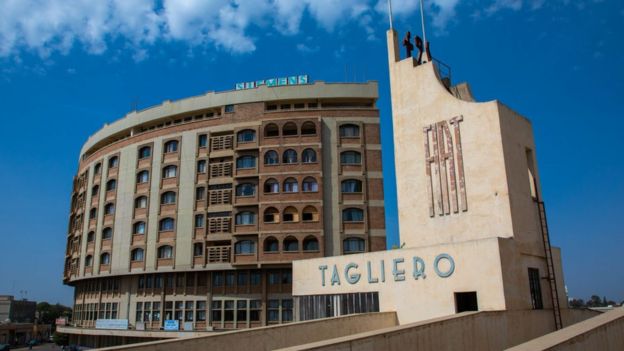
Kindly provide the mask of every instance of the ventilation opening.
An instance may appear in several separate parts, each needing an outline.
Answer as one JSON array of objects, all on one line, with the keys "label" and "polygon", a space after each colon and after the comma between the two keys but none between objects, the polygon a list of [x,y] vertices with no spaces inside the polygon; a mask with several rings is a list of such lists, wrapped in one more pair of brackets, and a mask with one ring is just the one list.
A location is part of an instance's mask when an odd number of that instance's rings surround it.
[{"label": "ventilation opening", "polygon": [[454,293],[455,297],[456,313],[459,313],[467,311],[478,311],[477,294],[476,292],[461,292],[459,293]]}]

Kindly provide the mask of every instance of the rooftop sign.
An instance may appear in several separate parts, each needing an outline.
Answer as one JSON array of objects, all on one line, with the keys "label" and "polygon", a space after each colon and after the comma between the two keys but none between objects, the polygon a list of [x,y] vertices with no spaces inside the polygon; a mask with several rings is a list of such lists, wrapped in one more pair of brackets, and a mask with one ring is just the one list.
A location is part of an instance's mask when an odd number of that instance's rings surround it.
[{"label": "rooftop sign", "polygon": [[262,80],[252,81],[248,82],[236,83],[235,88],[237,90],[242,90],[253,89],[265,85],[269,87],[283,86],[292,85],[305,85],[309,83],[308,75],[296,75],[298,76],[293,76],[277,78],[273,78]]}]

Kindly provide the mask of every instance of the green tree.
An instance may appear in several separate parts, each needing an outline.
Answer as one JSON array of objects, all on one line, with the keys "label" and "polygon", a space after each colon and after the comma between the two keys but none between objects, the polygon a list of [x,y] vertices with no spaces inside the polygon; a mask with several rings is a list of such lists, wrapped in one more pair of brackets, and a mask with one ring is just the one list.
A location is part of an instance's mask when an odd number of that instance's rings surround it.
[{"label": "green tree", "polygon": [[59,346],[67,346],[69,343],[69,339],[67,334],[60,333],[56,332],[55,331],[52,337],[54,343]]},{"label": "green tree", "polygon": [[40,323],[45,324],[50,324],[54,327],[56,319],[60,317],[65,317],[69,319],[72,313],[72,309],[71,308],[57,303],[57,304],[52,305],[47,302],[41,302],[37,304],[37,310],[39,318]]}]

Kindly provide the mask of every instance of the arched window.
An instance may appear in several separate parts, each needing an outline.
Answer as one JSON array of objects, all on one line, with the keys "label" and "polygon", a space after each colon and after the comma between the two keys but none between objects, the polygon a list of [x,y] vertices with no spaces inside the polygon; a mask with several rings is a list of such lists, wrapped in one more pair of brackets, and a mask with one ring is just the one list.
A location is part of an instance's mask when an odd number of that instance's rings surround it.
[{"label": "arched window", "polygon": [[137,184],[146,183],[149,181],[149,173],[147,170],[143,170],[138,173],[136,179]]},{"label": "arched window", "polygon": [[296,179],[291,177],[288,177],[284,182],[283,187],[283,191],[287,193],[299,192],[298,191],[298,183]]},{"label": "arched window", "polygon": [[133,224],[133,234],[145,234],[146,224],[144,221],[140,221]]},{"label": "arched window", "polygon": [[160,220],[159,225],[159,230],[162,231],[172,231],[174,230],[175,220],[172,218],[167,217]]},{"label": "arched window", "polygon": [[348,137],[346,138],[353,137],[359,137],[360,132],[359,127],[359,126],[352,124],[344,124],[339,127],[339,131],[340,137]]},{"label": "arched window", "polygon": [[100,257],[100,264],[102,265],[106,265],[110,264],[110,254],[108,253],[102,253]]},{"label": "arched window", "polygon": [[98,194],[99,190],[99,185],[94,185],[91,190],[91,196],[94,197]]},{"label": "arched window", "polygon": [[356,208],[348,208],[344,210],[343,209],[343,214],[342,216],[343,222],[363,222],[364,218],[364,215],[363,210]]},{"label": "arched window", "polygon": [[97,216],[97,209],[95,208],[91,208],[89,212],[89,217],[90,221],[91,219],[95,219]]},{"label": "arched window", "polygon": [[301,128],[301,134],[304,135],[315,135],[316,133],[316,126],[314,122],[308,121],[306,122],[304,122]]},{"label": "arched window", "polygon": [[101,163],[97,163],[94,167],[94,174],[100,174],[101,170],[102,163],[101,165]]},{"label": "arched window", "polygon": [[295,150],[291,149],[287,149],[283,154],[283,158],[282,162],[285,164],[290,164],[297,163],[297,153]]},{"label": "arched window", "polygon": [[173,256],[173,250],[172,246],[166,245],[159,247],[158,250],[157,254],[159,259],[171,259]]},{"label": "arched window", "polygon": [[267,165],[274,165],[279,163],[279,158],[277,152],[273,150],[270,150],[266,152],[264,156],[264,164]]},{"label": "arched window", "polygon": [[255,141],[256,133],[254,130],[248,129],[244,129],[246,130],[239,131],[237,134],[237,139],[238,143],[247,143]]},{"label": "arched window", "polygon": [[360,180],[354,179],[347,179],[342,181],[341,186],[341,191],[344,193],[361,193],[362,191],[362,183]]},{"label": "arched window", "polygon": [[266,209],[265,208],[263,219],[265,223],[279,223],[279,211],[274,207],[270,207]]},{"label": "arched window", "polygon": [[279,193],[279,183],[276,179],[272,178],[269,179],[264,182],[264,192],[267,193]]},{"label": "arched window", "polygon": [[295,237],[289,236],[284,239],[283,243],[283,247],[284,251],[289,252],[298,251],[299,249],[298,245],[298,241]]},{"label": "arched window", "polygon": [[193,248],[193,253],[194,257],[202,256],[203,254],[203,244],[201,243],[194,243]]},{"label": "arched window", "polygon": [[247,169],[254,168],[256,165],[256,157],[249,155],[245,155],[237,158],[236,164],[238,169]]},{"label": "arched window", "polygon": [[108,168],[114,168],[118,167],[119,163],[119,159],[118,156],[113,156],[109,158],[108,163]]},{"label": "arched window", "polygon": [[85,257],[85,266],[87,267],[91,267],[93,264],[93,256],[89,255]]},{"label": "arched window", "polygon": [[162,205],[173,204],[176,202],[176,193],[172,191],[170,191],[163,193],[161,196],[161,203]]},{"label": "arched window", "polygon": [[197,173],[202,174],[206,173],[206,160],[199,160],[197,163]]},{"label": "arched window", "polygon": [[343,241],[343,251],[345,254],[356,253],[360,253],[365,251],[365,242],[363,239],[359,238],[348,238],[344,240]]},{"label": "arched window", "polygon": [[151,155],[151,147],[147,146],[144,146],[140,148],[138,152],[138,158],[141,159],[149,158]]},{"label": "arched window", "polygon": [[235,224],[238,225],[248,225],[255,224],[255,213],[248,211],[242,211],[244,212],[237,213],[235,217]]},{"label": "arched window", "polygon": [[136,209],[140,209],[147,208],[147,197],[145,196],[140,196],[135,199],[135,207]]},{"label": "arched window", "polygon": [[270,236],[271,237],[267,237],[264,241],[264,252],[278,252],[279,250],[279,244],[278,240],[274,237]]},{"label": "arched window", "polygon": [[87,235],[87,242],[94,242],[95,240],[95,233],[94,231],[90,231]]},{"label": "arched window", "polygon": [[255,184],[249,183],[243,183],[236,186],[236,196],[242,196],[240,197],[249,196],[254,196],[256,187]]},{"label": "arched window", "polygon": [[115,205],[112,203],[107,203],[104,208],[104,215],[113,215],[115,211]]},{"label": "arched window", "polygon": [[255,242],[250,240],[241,240],[243,241],[238,241],[235,245],[235,254],[254,254],[255,252]]},{"label": "arched window", "polygon": [[317,221],[319,220],[319,216],[318,211],[314,206],[307,206],[303,209],[302,214],[302,220],[305,221]]},{"label": "arched window", "polygon": [[264,136],[267,137],[275,137],[279,136],[279,129],[277,125],[273,123],[268,123],[264,128]]},{"label": "arched window", "polygon": [[315,178],[311,177],[305,177],[302,183],[302,191],[305,192],[317,192],[318,190],[318,184]]},{"label": "arched window", "polygon": [[113,233],[112,228],[108,227],[107,227],[102,230],[102,240],[107,240],[112,238]]},{"label": "arched window", "polygon": [[361,156],[360,152],[354,151],[345,151],[341,153],[341,164],[346,165],[357,165],[361,164]]},{"label": "arched window", "polygon": [[282,135],[285,136],[294,136],[298,134],[298,132],[296,124],[292,122],[287,122],[282,128]]},{"label": "arched window", "polygon": [[303,244],[303,250],[306,251],[319,251],[319,243],[317,239],[313,236],[309,236],[304,239]]},{"label": "arched window", "polygon": [[131,261],[143,261],[144,257],[144,250],[141,248],[136,248],[131,251]]},{"label": "arched window", "polygon": [[168,165],[163,168],[163,178],[172,178],[177,176],[177,166],[175,165]]},{"label": "arched window", "polygon": [[283,222],[298,222],[299,220],[299,215],[297,210],[295,207],[289,206],[290,207],[286,207],[283,211]]},{"label": "arched window", "polygon": [[164,152],[167,153],[173,153],[177,152],[178,148],[178,141],[176,140],[170,140],[164,144]]},{"label": "arched window", "polygon": [[317,161],[316,153],[313,149],[307,148],[309,149],[305,149],[302,154],[302,162],[305,163],[316,163]]},{"label": "arched window", "polygon": [[106,184],[106,191],[112,191],[116,189],[117,183],[115,179],[110,179]]}]

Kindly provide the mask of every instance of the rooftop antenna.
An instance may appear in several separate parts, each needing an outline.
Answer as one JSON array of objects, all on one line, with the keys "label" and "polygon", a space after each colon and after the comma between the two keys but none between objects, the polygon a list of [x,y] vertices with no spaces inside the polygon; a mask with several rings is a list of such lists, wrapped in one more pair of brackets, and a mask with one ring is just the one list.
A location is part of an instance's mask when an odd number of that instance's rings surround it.
[{"label": "rooftop antenna", "polygon": [[[392,11],[392,7],[391,0],[389,0],[387,1],[388,7],[389,23],[391,31],[393,28],[393,24]],[[421,5],[422,7],[422,2]]]},{"label": "rooftop antenna", "polygon": [[420,0],[420,5],[421,19],[422,31],[423,37],[423,41],[424,45],[428,45],[425,43],[427,43],[425,27],[425,22],[424,9],[423,0]]}]

